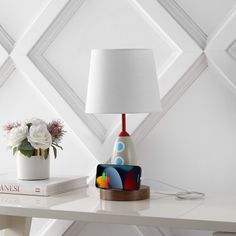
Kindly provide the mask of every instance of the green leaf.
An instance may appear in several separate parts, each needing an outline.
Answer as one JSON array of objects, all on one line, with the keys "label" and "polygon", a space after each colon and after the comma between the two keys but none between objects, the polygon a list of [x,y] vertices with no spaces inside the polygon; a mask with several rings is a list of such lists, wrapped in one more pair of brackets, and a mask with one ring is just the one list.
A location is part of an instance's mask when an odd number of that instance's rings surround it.
[{"label": "green leaf", "polygon": [[48,158],[49,154],[49,149],[45,149],[47,150],[44,150],[44,159],[46,160]]},{"label": "green leaf", "polygon": [[18,149],[22,154],[30,158],[32,155],[33,157],[34,151],[35,150],[30,150]]},{"label": "green leaf", "polygon": [[13,155],[15,155],[18,150],[18,147],[14,147],[13,150]]},{"label": "green leaf", "polygon": [[56,147],[55,147],[52,145],[53,150],[55,159],[57,158],[57,151]]},{"label": "green leaf", "polygon": [[26,137],[22,142],[19,147],[19,149],[24,150],[28,151],[27,150],[33,151],[34,149],[28,141]]},{"label": "green leaf", "polygon": [[56,143],[51,144],[61,149],[62,150],[64,149],[59,145]]},{"label": "green leaf", "polygon": [[26,124],[28,128],[28,132],[29,131],[31,126],[32,126],[32,123],[27,123],[29,124]]}]

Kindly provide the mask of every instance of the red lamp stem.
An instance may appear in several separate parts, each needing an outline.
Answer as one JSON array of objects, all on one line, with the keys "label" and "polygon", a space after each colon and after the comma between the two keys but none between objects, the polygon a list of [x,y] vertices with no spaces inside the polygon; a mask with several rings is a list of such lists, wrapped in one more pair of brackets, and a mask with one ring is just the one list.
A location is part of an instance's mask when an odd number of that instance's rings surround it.
[{"label": "red lamp stem", "polygon": [[120,134],[118,135],[121,136],[129,136],[129,135],[126,130],[126,114],[124,113],[122,113],[122,130]]},{"label": "red lamp stem", "polygon": [[126,115],[124,112],[122,115],[122,132],[126,132]]}]

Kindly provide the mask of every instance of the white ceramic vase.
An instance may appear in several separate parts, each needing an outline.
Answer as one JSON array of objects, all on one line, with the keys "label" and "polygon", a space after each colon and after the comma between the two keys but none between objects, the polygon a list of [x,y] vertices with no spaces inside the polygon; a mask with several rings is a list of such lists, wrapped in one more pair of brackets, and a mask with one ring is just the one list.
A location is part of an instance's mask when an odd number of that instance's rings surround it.
[{"label": "white ceramic vase", "polygon": [[33,156],[29,158],[30,157],[25,156],[20,153],[18,153],[17,158],[17,178],[21,180],[39,180],[48,179],[50,175],[50,160],[49,155],[46,161],[43,156]]}]

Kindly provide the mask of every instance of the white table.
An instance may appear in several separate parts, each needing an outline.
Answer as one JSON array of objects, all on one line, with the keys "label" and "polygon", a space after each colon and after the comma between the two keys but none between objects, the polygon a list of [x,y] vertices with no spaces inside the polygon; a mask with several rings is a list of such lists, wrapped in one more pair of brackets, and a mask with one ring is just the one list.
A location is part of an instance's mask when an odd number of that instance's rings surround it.
[{"label": "white table", "polygon": [[151,195],[151,199],[147,200],[131,202],[112,202],[100,200],[98,190],[93,187],[88,189],[83,189],[49,197],[43,197],[5,194],[0,194],[0,229],[8,228],[5,235],[28,235],[29,233],[32,217],[60,219],[77,220],[89,222],[115,223],[124,224],[150,226],[159,226],[177,228],[217,231],[236,232],[236,195],[207,195],[204,200],[177,200],[172,196]]}]

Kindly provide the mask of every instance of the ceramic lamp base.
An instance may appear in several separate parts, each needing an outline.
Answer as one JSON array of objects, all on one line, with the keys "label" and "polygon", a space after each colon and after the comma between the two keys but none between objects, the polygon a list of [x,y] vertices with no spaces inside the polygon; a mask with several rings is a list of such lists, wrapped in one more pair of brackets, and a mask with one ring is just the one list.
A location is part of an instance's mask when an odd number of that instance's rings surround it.
[{"label": "ceramic lamp base", "polygon": [[125,165],[129,164],[132,165],[136,165],[136,156],[133,142],[131,136],[119,136],[115,141],[112,158],[111,162],[112,164]]}]

